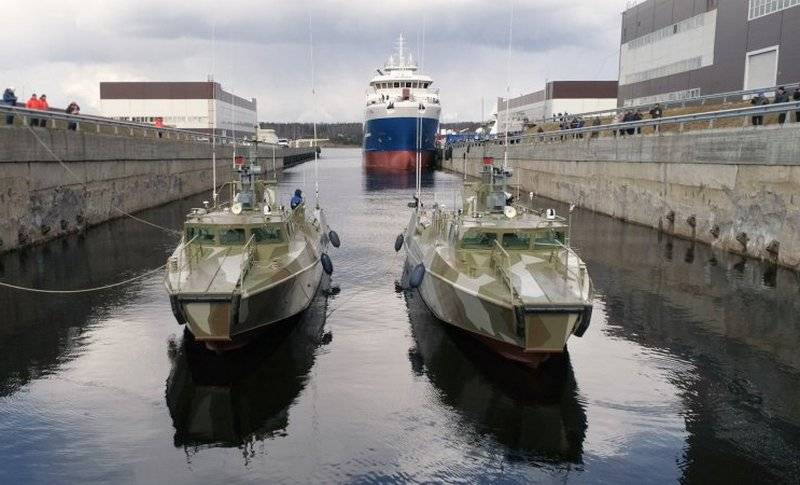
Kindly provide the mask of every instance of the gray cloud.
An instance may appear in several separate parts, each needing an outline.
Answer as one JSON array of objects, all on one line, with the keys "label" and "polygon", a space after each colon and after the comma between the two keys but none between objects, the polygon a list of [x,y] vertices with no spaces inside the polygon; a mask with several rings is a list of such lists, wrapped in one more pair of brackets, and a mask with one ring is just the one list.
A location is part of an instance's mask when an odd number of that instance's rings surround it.
[{"label": "gray cloud", "polygon": [[[268,2],[252,0],[224,3],[208,0],[173,2],[149,0],[108,2],[100,0],[45,0],[37,3],[36,25],[32,25],[28,10],[23,4],[11,7],[0,35],[4,46],[15,46],[5,57],[0,82],[28,90],[47,91],[50,99],[61,106],[76,98],[86,112],[98,109],[98,82],[105,80],[202,80],[211,72],[228,89],[259,100],[260,120],[360,120],[366,83],[392,51],[395,37],[403,31],[416,57],[418,39],[425,23],[425,71],[433,77],[441,91],[445,119],[478,119],[483,96],[488,114],[496,96],[503,95],[507,78],[506,51],[510,2],[467,1],[362,1]],[[624,6],[624,0],[522,1],[514,1],[514,32],[511,83],[514,94],[541,88],[546,79],[616,78],[620,12]],[[318,100],[316,109],[310,95],[309,32],[308,8],[312,8]],[[216,46],[212,56],[211,27],[216,29]]]}]

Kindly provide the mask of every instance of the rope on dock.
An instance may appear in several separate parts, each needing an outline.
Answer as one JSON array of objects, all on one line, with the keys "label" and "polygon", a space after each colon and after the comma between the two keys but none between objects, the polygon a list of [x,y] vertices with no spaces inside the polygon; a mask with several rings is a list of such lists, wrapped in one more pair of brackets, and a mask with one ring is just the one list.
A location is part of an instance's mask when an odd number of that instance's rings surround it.
[{"label": "rope on dock", "polygon": [[152,275],[166,268],[166,264],[159,267],[134,277],[122,281],[93,288],[70,290],[53,290],[25,287],[0,281],[0,286],[18,290],[38,293],[55,294],[73,294],[94,292],[121,286],[125,285]]},{"label": "rope on dock", "polygon": [[[75,179],[77,183],[85,187],[87,184],[58,157],[52,150],[38,135],[29,125],[25,125],[40,145]],[[137,217],[117,207],[112,205],[111,208],[128,217],[134,220],[166,232],[171,234],[180,235],[183,233],[182,232],[153,223]]]}]

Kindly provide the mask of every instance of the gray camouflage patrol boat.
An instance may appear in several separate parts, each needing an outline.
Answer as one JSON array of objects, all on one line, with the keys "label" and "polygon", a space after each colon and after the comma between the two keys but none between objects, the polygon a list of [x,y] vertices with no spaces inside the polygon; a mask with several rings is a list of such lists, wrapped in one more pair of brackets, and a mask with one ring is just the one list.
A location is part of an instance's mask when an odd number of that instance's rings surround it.
[{"label": "gray camouflage patrol boat", "polygon": [[423,208],[418,200],[409,206],[416,206],[405,233],[399,236],[394,248],[398,250],[406,243],[406,273],[411,287],[416,288],[430,311],[441,320],[470,333],[504,357],[534,366],[550,356],[564,352],[569,335],[582,336],[589,326],[592,310],[592,284],[584,262],[569,246],[569,222],[550,209],[540,212],[511,203],[511,196],[506,191],[511,174],[507,171],[494,166],[492,158],[486,158],[479,183],[465,183],[462,210],[449,211],[437,203],[431,209]]},{"label": "gray camouflage patrol boat", "polygon": [[277,324],[305,310],[312,301],[325,273],[329,274],[334,270],[326,252],[329,242],[338,248],[339,236],[328,228],[323,210],[318,207],[309,210],[304,202],[293,209],[284,208],[277,201],[275,182],[260,180],[261,168],[252,156],[246,164],[240,157],[236,168],[240,180],[229,183],[232,197],[230,205],[192,209],[185,220],[182,240],[168,260],[165,282],[173,312],[179,324],[185,324],[196,340],[203,342],[211,350],[220,351],[238,347],[249,341],[256,331]]}]

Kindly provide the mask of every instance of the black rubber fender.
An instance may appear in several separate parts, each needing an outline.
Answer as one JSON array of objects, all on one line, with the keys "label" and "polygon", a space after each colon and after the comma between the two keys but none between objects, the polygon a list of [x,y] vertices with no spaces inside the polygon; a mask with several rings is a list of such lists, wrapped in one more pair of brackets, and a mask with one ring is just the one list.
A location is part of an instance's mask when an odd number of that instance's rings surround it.
[{"label": "black rubber fender", "polygon": [[341,244],[340,239],[336,231],[332,230],[327,234],[331,243],[335,248],[339,248]]},{"label": "black rubber fender", "polygon": [[402,249],[404,242],[404,236],[402,233],[398,235],[394,244],[394,248],[396,252],[398,252]]},{"label": "black rubber fender", "polygon": [[578,337],[582,337],[586,331],[589,327],[592,313],[592,306],[588,306],[581,315],[581,319],[576,328],[574,334]]},{"label": "black rubber fender", "polygon": [[321,262],[323,269],[324,270],[326,274],[331,275],[333,272],[333,266],[332,262],[330,258],[326,253],[322,253],[321,258]]},{"label": "black rubber fender", "polygon": [[423,263],[418,263],[413,269],[410,275],[409,280],[409,286],[414,289],[419,287],[423,280],[426,273],[425,267]]}]

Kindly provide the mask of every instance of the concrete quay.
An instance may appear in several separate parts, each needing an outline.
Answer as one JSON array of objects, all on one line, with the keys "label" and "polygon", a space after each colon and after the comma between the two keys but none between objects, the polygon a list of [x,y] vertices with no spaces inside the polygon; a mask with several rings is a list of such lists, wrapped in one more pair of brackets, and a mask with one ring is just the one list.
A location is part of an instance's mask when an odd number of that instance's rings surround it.
[{"label": "concrete quay", "polygon": [[[211,146],[208,142],[182,141],[171,139],[142,138],[34,128],[35,135],[26,127],[0,127],[0,253],[55,238],[122,216],[122,211],[132,213],[209,190],[212,182]],[[314,156],[311,148],[277,148],[276,153],[276,169]],[[232,146],[217,146],[217,175],[219,184],[231,179]],[[259,157],[265,169],[272,168],[272,147],[259,147]]]},{"label": "concrete quay", "polygon": [[[582,138],[559,141],[537,141],[509,146],[509,165],[517,172],[523,191],[569,203],[624,220],[652,227],[677,236],[706,243],[721,249],[774,262],[800,271],[800,125],[711,130],[692,132],[618,137]],[[442,161],[443,168],[472,175],[478,174],[484,155],[502,160],[503,146],[489,144],[485,146],[472,144],[454,148],[451,159]]]}]

